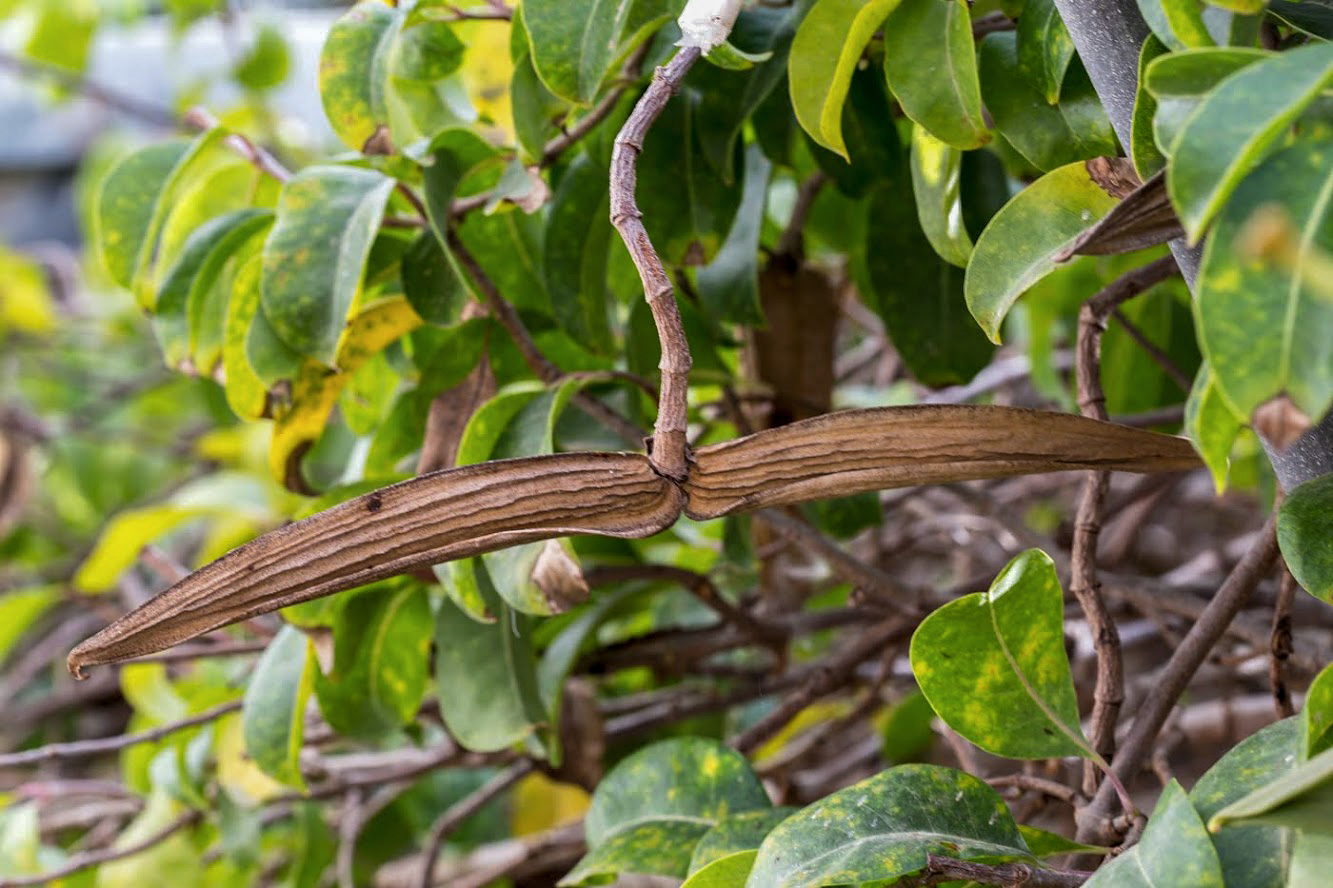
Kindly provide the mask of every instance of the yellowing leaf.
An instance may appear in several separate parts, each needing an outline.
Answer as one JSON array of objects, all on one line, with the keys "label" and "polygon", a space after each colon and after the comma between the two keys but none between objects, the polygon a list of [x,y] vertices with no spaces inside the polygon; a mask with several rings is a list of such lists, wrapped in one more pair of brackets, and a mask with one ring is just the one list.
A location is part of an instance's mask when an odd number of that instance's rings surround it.
[{"label": "yellowing leaf", "polygon": [[587,811],[591,798],[587,792],[580,787],[565,783],[558,783],[539,773],[534,773],[523,779],[515,786],[512,806],[511,829],[515,837],[534,834],[581,819]]},{"label": "yellowing leaf", "polygon": [[56,325],[56,314],[42,270],[36,263],[16,253],[0,248],[0,335],[10,330],[31,334],[44,335],[53,331]]}]

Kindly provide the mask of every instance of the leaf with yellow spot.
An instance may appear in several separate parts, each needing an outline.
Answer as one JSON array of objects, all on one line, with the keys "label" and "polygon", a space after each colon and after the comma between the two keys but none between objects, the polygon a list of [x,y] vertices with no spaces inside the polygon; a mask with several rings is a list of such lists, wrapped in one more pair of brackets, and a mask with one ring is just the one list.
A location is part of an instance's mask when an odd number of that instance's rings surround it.
[{"label": "leaf with yellow spot", "polygon": [[937,714],[959,734],[986,751],[1011,758],[1040,759],[1072,755],[1096,757],[1079,726],[1078,705],[1063,637],[1063,595],[1052,560],[1040,550],[1029,550],[1014,558],[1001,572],[987,592],[967,595],[941,607],[920,624],[911,641],[910,658],[919,686]]},{"label": "leaf with yellow spot", "polygon": [[304,361],[292,385],[292,404],[276,418],[270,450],[270,467],[275,478],[293,490],[303,490],[299,464],[301,457],[321,434],[328,417],[342,390],[351,376],[371,357],[400,337],[421,325],[422,321],[403,297],[390,297],[370,304],[348,323],[338,342],[336,360],[337,370],[331,370],[312,358]]},{"label": "leaf with yellow spot", "polygon": [[558,783],[543,774],[535,773],[525,778],[517,784],[514,790],[511,821],[512,834],[516,837],[534,834],[579,820],[586,812],[590,803],[590,796],[581,787],[565,783]]},{"label": "leaf with yellow spot", "polygon": [[716,741],[700,738],[676,738],[655,743],[623,759],[598,785],[584,823],[590,851],[559,884],[571,886],[598,883],[621,872],[650,873],[684,878],[688,874],[694,849],[700,839],[720,821],[739,812],[771,810],[771,801],[743,755]]}]

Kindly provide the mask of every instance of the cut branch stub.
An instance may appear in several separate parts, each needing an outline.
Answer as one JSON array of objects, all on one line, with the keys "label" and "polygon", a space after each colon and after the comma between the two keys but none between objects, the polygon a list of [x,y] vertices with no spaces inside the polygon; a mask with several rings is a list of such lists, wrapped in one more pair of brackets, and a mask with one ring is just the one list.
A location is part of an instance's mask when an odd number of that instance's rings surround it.
[{"label": "cut branch stub", "polygon": [[1003,407],[925,406],[850,411],[822,416],[699,450],[683,485],[668,480],[641,454],[580,452],[499,461],[428,474],[354,499],[300,522],[273,531],[197,571],[75,648],[68,658],[71,671],[157,652],[213,629],[424,566],[538,540],[584,533],[626,538],[645,538],[672,525],[682,512],[699,519],[892,487],[1091,468],[1146,472],[1195,468],[1199,460],[1187,440],[1064,414]]},{"label": "cut branch stub", "polygon": [[610,193],[611,220],[624,241],[639,272],[656,327],[661,349],[661,387],[658,414],[649,458],[657,472],[675,481],[683,481],[688,474],[687,431],[688,407],[688,374],[691,367],[690,351],[670,281],[642,223],[635,196],[637,177],[636,164],[648,130],[677,90],[682,80],[701,53],[697,46],[682,49],[667,66],[658,68],[650,85],[616,137],[611,162]]}]

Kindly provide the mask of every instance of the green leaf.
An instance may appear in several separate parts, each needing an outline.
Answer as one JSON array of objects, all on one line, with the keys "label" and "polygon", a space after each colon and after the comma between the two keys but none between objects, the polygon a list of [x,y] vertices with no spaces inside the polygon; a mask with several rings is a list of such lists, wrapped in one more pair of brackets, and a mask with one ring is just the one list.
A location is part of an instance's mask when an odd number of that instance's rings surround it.
[{"label": "green leaf", "polygon": [[425,232],[416,238],[402,257],[401,264],[403,292],[413,310],[429,323],[450,326],[461,320],[463,310],[468,300],[468,292],[439,240],[433,232]]},{"label": "green leaf", "polygon": [[[1223,808],[1292,769],[1300,761],[1301,727],[1299,718],[1290,718],[1264,728],[1235,746],[1201,777],[1189,794],[1201,820],[1206,821]],[[1262,888],[1285,885],[1285,873],[1290,835],[1288,830],[1264,825],[1237,825],[1213,837],[1228,888]]]},{"label": "green leaf", "polygon": [[1308,34],[1326,39],[1333,39],[1333,10],[1326,0],[1270,0],[1270,11],[1281,20]]},{"label": "green leaf", "polygon": [[702,868],[692,873],[688,879],[682,884],[681,888],[735,888],[744,884],[753,867],[757,854],[756,850],[738,852],[714,860]]},{"label": "green leaf", "polygon": [[1017,31],[1017,56],[1019,69],[1043,96],[1048,104],[1055,105],[1060,97],[1061,85],[1074,54],[1073,42],[1053,0],[1027,0],[1019,17]]},{"label": "green leaf", "polygon": [[1305,757],[1309,758],[1333,747],[1333,663],[1324,668],[1311,684],[1307,692],[1301,717],[1303,726],[1304,749]]},{"label": "green leaf", "polygon": [[336,166],[313,166],[303,169],[284,185],[275,223],[264,246],[261,299],[265,317],[279,338],[296,352],[332,366],[348,316],[360,288],[363,270],[395,182],[375,171]]},{"label": "green leaf", "polygon": [[37,15],[24,48],[24,54],[30,59],[72,72],[82,72],[86,66],[91,45],[99,20],[100,4],[94,0],[75,0],[67,3],[42,3],[28,7]]},{"label": "green leaf", "polygon": [[765,839],[746,885],[750,888],[803,888],[816,885],[889,884],[926,866],[929,853],[960,859],[1027,860],[1032,858],[1003,800],[989,785],[963,772],[934,765],[906,765],[892,768],[815,802],[777,826]]},{"label": "green leaf", "polygon": [[1056,267],[1054,259],[1072,240],[1107,214],[1118,203],[1091,180],[1083,163],[1072,163],[1048,173],[1016,195],[996,214],[978,239],[967,268],[965,291],[969,309],[988,336],[998,343],[1001,323],[1011,307],[1026,290]]},{"label": "green leaf", "polygon": [[937,255],[953,265],[965,268],[973,247],[972,241],[964,224],[959,190],[962,152],[937,139],[923,127],[913,126],[911,145],[911,168],[913,189],[918,217],[922,231]]},{"label": "green leaf", "polygon": [[884,78],[868,66],[854,73],[842,112],[842,132],[850,163],[806,138],[806,142],[821,170],[835,182],[839,191],[853,199],[864,197],[882,179],[898,175],[904,165],[904,153],[897,128],[894,124],[890,110],[892,106]]},{"label": "green leaf", "polygon": [[1030,550],[1011,559],[986,592],[967,595],[941,607],[924,620],[913,635],[910,650],[912,667],[920,688],[941,718],[966,739],[993,754],[1015,758],[1039,759],[1073,755],[1096,757],[1081,731],[1076,697],[1063,637],[1063,595],[1052,560],[1040,550]]},{"label": "green leaf", "polygon": [[491,585],[480,559],[469,559],[488,608],[496,615],[494,623],[479,624],[449,600],[441,601],[435,620],[436,685],[443,720],[451,735],[464,747],[478,751],[500,750],[532,735],[547,718],[537,687],[535,658],[532,651],[529,618],[503,606]]},{"label": "green leaf", "polygon": [[773,56],[772,51],[757,53],[750,53],[739,49],[726,40],[703,55],[713,65],[725,70],[734,71],[745,71],[753,69],[756,65],[770,60]]},{"label": "green leaf", "polygon": [[896,350],[914,376],[923,384],[934,387],[966,382],[989,362],[993,348],[969,317],[964,292],[964,272],[935,255],[922,232],[905,169],[898,176],[877,186],[866,203],[867,220],[864,252],[868,302],[884,322]]},{"label": "green leaf", "polygon": [[330,673],[314,675],[315,690],[320,709],[329,724],[342,734],[372,737],[408,724],[416,714],[426,690],[431,629],[430,608],[425,588],[419,583],[406,580],[372,585],[346,602],[334,618],[334,662]]},{"label": "green leaf", "polygon": [[989,131],[982,114],[976,56],[968,5],[962,0],[900,0],[888,15],[884,28],[885,50],[885,70],[889,85],[906,115],[941,141],[955,148],[970,149],[979,147],[989,141]]},{"label": "green leaf", "polygon": [[[206,298],[217,283],[225,265],[250,239],[266,231],[272,221],[272,214],[266,210],[244,209],[224,214],[208,221],[191,234],[159,287],[154,310],[154,328],[168,366],[180,367],[188,360],[194,359]],[[211,370],[204,362],[192,361],[202,373]]]},{"label": "green leaf", "polygon": [[340,17],[330,29],[321,52],[319,72],[319,90],[325,113],[334,132],[349,147],[359,152],[379,128],[390,124],[385,96],[388,56],[392,40],[397,31],[399,17],[396,11],[378,0],[362,0]]},{"label": "green leaf", "polygon": [[0,664],[4,663],[15,643],[22,638],[23,634],[54,605],[61,601],[61,586],[49,585],[14,589],[0,594]]},{"label": "green leaf", "polygon": [[[1208,359],[1220,391],[1236,414],[1247,417],[1264,402],[1283,392],[1309,416],[1322,416],[1333,398],[1333,341],[1326,334],[1333,326],[1333,301],[1318,290],[1320,257],[1333,253],[1333,153],[1326,142],[1302,141],[1268,158],[1242,182],[1224,208],[1205,249],[1198,280],[1196,310],[1200,343]],[[1260,257],[1243,240],[1255,213],[1278,206],[1291,230],[1278,235],[1279,244]]]},{"label": "green leaf", "polygon": [[1198,243],[1208,225],[1239,184],[1296,117],[1333,81],[1333,43],[1311,43],[1260,62],[1229,76],[1207,96],[1184,125],[1176,143],[1167,177],[1168,190],[1191,243]]},{"label": "green leaf", "polygon": [[533,63],[526,27],[523,23],[523,9],[521,5],[515,10],[511,33],[511,56],[514,69],[509,84],[512,114],[516,136],[525,156],[525,161],[535,161],[542,157],[547,141],[560,132],[554,123],[569,111],[569,104],[549,91],[539,77]]},{"label": "green leaf", "polygon": [[305,787],[299,765],[299,753],[302,745],[306,704],[318,669],[315,661],[313,647],[302,632],[291,626],[284,626],[267,646],[251,677],[244,696],[243,727],[246,753],[264,773],[297,790],[304,791]]},{"label": "green leaf", "polygon": [[135,292],[141,308],[152,309],[155,291],[147,277],[155,256],[159,236],[174,194],[196,158],[223,135],[219,127],[192,140],[174,139],[156,144],[127,155],[109,171],[96,195],[94,210],[94,238],[100,260],[114,282]]},{"label": "green leaf", "polygon": [[1273,55],[1269,52],[1250,48],[1206,48],[1162,54],[1144,64],[1141,74],[1143,87],[1153,99],[1154,109],[1151,114],[1152,136],[1159,153],[1168,156],[1173,153],[1182,128],[1206,96],[1221,82],[1234,73]]},{"label": "green leaf", "polygon": [[1303,483],[1295,488],[1281,505],[1278,520],[1278,541],[1285,560],[1295,579],[1311,594],[1329,604],[1333,604],[1333,536],[1330,532],[1330,518],[1333,514],[1333,473]]},{"label": "green leaf", "polygon": [[1189,799],[1176,781],[1172,780],[1165,788],[1138,844],[1103,866],[1084,884],[1090,888],[1169,888],[1188,885],[1194,888],[1224,888],[1223,875],[1218,856],[1199,816]]},{"label": "green leaf", "polygon": [[585,819],[585,830],[590,851],[559,884],[581,885],[621,872],[653,873],[684,878],[688,873],[692,852],[699,839],[722,819],[741,812],[772,809],[766,792],[742,755],[718,742],[701,738],[680,738],[662,741],[635,752],[618,763],[597,787]]},{"label": "green leaf", "polygon": [[1103,855],[1110,851],[1104,847],[1076,842],[1058,834],[1024,824],[1019,824],[1019,830],[1032,853],[1037,857],[1044,858],[1073,853],[1089,853]]},{"label": "green leaf", "polygon": [[695,845],[689,869],[690,874],[696,873],[717,861],[743,851],[757,851],[765,837],[779,824],[799,810],[793,807],[779,807],[749,811],[730,815],[718,821]]},{"label": "green leaf", "polygon": [[711,263],[698,270],[696,281],[702,304],[718,320],[741,324],[761,325],[764,319],[760,301],[758,278],[758,254],[768,188],[772,166],[756,144],[746,147],[744,185],[740,204],[727,237]]},{"label": "green leaf", "polygon": [[1166,163],[1166,157],[1158,147],[1154,134],[1154,123],[1159,103],[1147,87],[1147,69],[1154,60],[1168,53],[1167,47],[1154,36],[1149,36],[1141,47],[1138,65],[1138,82],[1131,125],[1130,155],[1140,179],[1146,180],[1163,168]]},{"label": "green leaf", "polygon": [[681,4],[672,0],[528,0],[523,5],[523,20],[528,32],[533,62],[538,74],[552,93],[573,103],[585,104],[594,98],[615,63],[679,11]]},{"label": "green leaf", "polygon": [[126,510],[114,515],[103,528],[93,549],[80,566],[72,581],[74,586],[81,591],[90,593],[107,591],[114,587],[121,574],[135,562],[144,546],[159,539],[189,521],[210,514],[218,514],[216,509],[184,506],[169,503]]},{"label": "green leaf", "polygon": [[270,90],[280,85],[286,80],[290,65],[290,53],[280,30],[271,24],[264,24],[259,27],[252,45],[237,61],[233,68],[232,75],[246,89],[258,92]]},{"label": "green leaf", "polygon": [[544,259],[545,282],[555,320],[578,343],[594,351],[604,351],[610,343],[606,273],[612,232],[607,213],[607,187],[605,171],[584,155],[575,160],[563,176],[550,207],[546,227]]},{"label": "green leaf", "polygon": [[1139,9],[1156,37],[1174,51],[1203,47],[1210,47],[1215,44],[1203,19],[1201,0],[1138,0]]},{"label": "green leaf", "polygon": [[193,845],[189,832],[180,831],[157,843],[151,843],[152,839],[180,815],[182,808],[165,790],[157,789],[150,794],[142,810],[129,825],[120,831],[110,849],[117,850],[134,849],[145,843],[150,843],[147,849],[104,864],[97,871],[96,888],[138,888],[152,884],[185,885],[202,884],[202,871],[199,853]]},{"label": "green leaf", "polygon": [[1289,827],[1333,837],[1333,749],[1327,749],[1216,812],[1208,821],[1208,829],[1215,833],[1232,824],[1263,824]]},{"label": "green leaf", "polygon": [[900,0],[818,0],[797,29],[788,60],[788,76],[792,103],[798,122],[817,143],[848,159],[842,131],[842,111],[854,71],[866,44]]},{"label": "green leaf", "polygon": [[1324,834],[1312,832],[1296,834],[1286,888],[1321,888],[1327,880],[1328,874],[1333,867],[1333,839]]},{"label": "green leaf", "polygon": [[394,45],[394,55],[391,64],[394,78],[419,83],[431,83],[442,80],[462,67],[466,47],[455,33],[452,25],[447,22],[432,20],[422,15],[420,7],[414,7],[405,21],[402,31]]},{"label": "green leaf", "polygon": [[928,752],[935,736],[931,726],[935,713],[926,697],[918,689],[891,706],[880,729],[883,740],[881,751],[885,760],[892,764],[906,763]]},{"label": "green leaf", "polygon": [[1185,406],[1185,432],[1191,439],[1212,474],[1216,489],[1220,493],[1225,489],[1229,472],[1231,451],[1242,427],[1241,421],[1236,417],[1216,386],[1211,369],[1206,362],[1201,364]]},{"label": "green leaf", "polygon": [[1071,64],[1066,74],[1058,106],[1051,106],[1020,69],[1016,35],[1010,32],[989,34],[980,45],[979,62],[983,99],[995,122],[996,130],[1039,170],[1050,170],[1073,161],[1119,153],[1118,145],[1105,113],[1082,64]]}]

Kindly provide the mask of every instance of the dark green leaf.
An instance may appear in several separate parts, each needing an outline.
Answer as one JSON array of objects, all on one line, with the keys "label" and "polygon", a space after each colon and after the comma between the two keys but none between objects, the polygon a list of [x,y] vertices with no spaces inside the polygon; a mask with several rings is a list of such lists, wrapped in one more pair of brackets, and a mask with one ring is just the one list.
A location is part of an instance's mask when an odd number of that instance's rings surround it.
[{"label": "dark green leaf", "polygon": [[[606,271],[612,231],[608,217],[606,172],[583,155],[565,172],[550,208],[546,228],[544,264],[546,288],[550,296],[552,313],[560,326],[582,345],[594,351],[603,351],[610,345]],[[679,190],[671,192],[678,200]]]},{"label": "dark green leaf", "polygon": [[758,253],[768,187],[772,167],[756,144],[747,147],[743,194],[730,231],[711,264],[698,269],[697,283],[702,303],[717,320],[742,324],[759,325],[763,323],[758,284]]},{"label": "dark green leaf", "polygon": [[1333,81],[1333,43],[1312,43],[1259,62],[1228,77],[1206,97],[1184,125],[1175,144],[1167,177],[1168,189],[1191,243],[1200,241],[1204,231],[1240,183],[1297,116]]},{"label": "dark green leaf", "polygon": [[1017,34],[1017,56],[1019,68],[1050,105],[1055,105],[1060,96],[1061,85],[1074,53],[1073,43],[1053,0],[1027,0],[1018,21]]},{"label": "dark green leaf", "polygon": [[297,352],[331,366],[349,313],[361,283],[362,273],[394,181],[374,171],[336,166],[314,166],[303,169],[284,185],[275,223],[265,244],[263,254],[262,301],[265,316],[279,338]]},{"label": "dark green leaf", "polygon": [[291,626],[285,626],[268,645],[256,666],[245,692],[243,714],[243,727],[246,753],[260,769],[273,778],[299,790],[305,790],[299,764],[299,753],[302,745],[306,703],[313,686],[314,674],[318,671],[313,649],[303,632]]},{"label": "dark green leaf", "polygon": [[929,749],[935,737],[931,724],[936,714],[927,699],[918,689],[900,700],[889,709],[882,726],[882,754],[885,760],[893,764],[907,763],[925,754]]},{"label": "dark green leaf", "polygon": [[593,99],[618,58],[622,57],[678,12],[682,4],[673,0],[528,0],[523,5],[523,19],[528,31],[535,70],[552,93],[571,102],[582,104]]},{"label": "dark green leaf", "polygon": [[401,272],[404,295],[415,311],[427,322],[447,326],[458,323],[468,299],[468,293],[438,239],[432,232],[424,232],[414,241],[402,258]]},{"label": "dark green leaf", "polygon": [[1031,859],[1028,849],[1002,799],[989,785],[963,772],[932,765],[897,766],[828,796],[783,821],[765,838],[747,884],[751,888],[804,888],[817,885],[888,884],[925,867],[929,853],[960,859],[1017,860]]},{"label": "dark green leaf", "polygon": [[854,74],[842,112],[842,126],[846,155],[850,157],[850,162],[806,139],[807,143],[821,169],[834,181],[841,192],[854,199],[865,196],[882,178],[898,176],[905,160],[897,128],[889,112],[891,106],[884,79],[871,69],[860,69]]},{"label": "dark green leaf", "polygon": [[[1318,254],[1333,255],[1333,155],[1328,144],[1304,140],[1267,159],[1241,183],[1224,208],[1205,249],[1197,286],[1198,336],[1222,395],[1237,414],[1246,417],[1272,397],[1284,393],[1310,417],[1322,416],[1333,398],[1333,339],[1326,334],[1333,326],[1333,302],[1319,287]],[[1273,206],[1280,208],[1286,227],[1274,238],[1279,242],[1260,256],[1244,242],[1246,228],[1260,211],[1270,212]]]},{"label": "dark green leaf", "polygon": [[1291,827],[1310,833],[1333,837],[1333,749],[1327,749],[1278,776],[1212,815],[1208,822],[1209,830],[1216,833],[1231,824],[1261,824]]},{"label": "dark green leaf", "polygon": [[968,5],[962,0],[900,0],[885,22],[885,70],[889,85],[906,115],[942,142],[959,149],[977,148],[989,140],[989,132],[982,114],[976,56]]},{"label": "dark green leaf", "polygon": [[1308,592],[1329,604],[1333,604],[1333,532],[1333,475],[1325,475],[1298,485],[1288,496],[1281,506],[1278,523],[1278,539],[1285,560],[1294,577]]},{"label": "dark green leaf", "polygon": [[967,595],[941,607],[923,621],[913,635],[910,652],[913,670],[920,688],[941,718],[966,739],[989,752],[1007,757],[1036,759],[1075,755],[1091,758],[1095,756],[1081,730],[1076,697],[1063,636],[1063,595],[1052,560],[1040,550],[1030,550],[1012,559],[986,592]]},{"label": "dark green leaf", "polygon": [[1143,65],[1142,84],[1152,98],[1155,107],[1151,115],[1152,134],[1158,153],[1169,156],[1173,152],[1182,127],[1206,96],[1223,80],[1238,71],[1273,55],[1262,50],[1233,48],[1209,48],[1162,54]]},{"label": "dark green leaf", "polygon": [[1218,856],[1198,814],[1178,783],[1172,780],[1165,788],[1138,845],[1101,867],[1085,885],[1094,888],[1171,888],[1188,885],[1200,888],[1223,888],[1223,875]]},{"label": "dark green leaf", "polygon": [[1138,83],[1131,126],[1130,155],[1140,179],[1146,180],[1165,166],[1166,158],[1158,146],[1154,136],[1154,125],[1159,103],[1147,87],[1147,69],[1151,62],[1168,53],[1167,47],[1154,36],[1150,36],[1141,47],[1138,68]]}]

